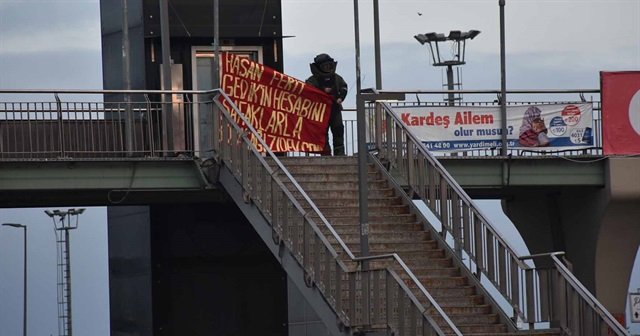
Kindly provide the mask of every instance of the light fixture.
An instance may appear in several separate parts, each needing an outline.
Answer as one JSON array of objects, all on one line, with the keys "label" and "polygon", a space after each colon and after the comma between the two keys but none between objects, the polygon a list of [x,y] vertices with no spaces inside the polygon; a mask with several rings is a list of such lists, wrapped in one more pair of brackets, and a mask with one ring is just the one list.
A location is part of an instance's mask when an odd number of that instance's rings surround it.
[{"label": "light fixture", "polygon": [[[467,31],[455,30],[450,30],[448,37],[441,33],[432,32],[414,35],[414,38],[423,45],[428,44],[433,63],[433,66],[447,66],[447,91],[453,91],[456,85],[461,89],[460,74],[460,69],[456,68],[457,72],[458,80],[454,82],[454,77],[453,66],[465,65],[466,40],[475,38],[481,32],[478,30],[471,30]],[[446,42],[451,41],[451,58],[445,59],[441,56],[439,42]],[[453,105],[455,100],[460,100],[461,96],[456,98],[454,92],[449,92],[447,100],[449,105]]]}]

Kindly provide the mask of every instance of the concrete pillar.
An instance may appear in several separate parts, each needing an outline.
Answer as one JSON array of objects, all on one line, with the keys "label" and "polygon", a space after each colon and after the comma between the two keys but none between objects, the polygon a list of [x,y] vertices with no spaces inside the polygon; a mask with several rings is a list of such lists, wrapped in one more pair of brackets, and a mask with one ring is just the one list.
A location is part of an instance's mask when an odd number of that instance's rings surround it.
[{"label": "concrete pillar", "polygon": [[618,318],[624,317],[629,282],[637,251],[640,244],[640,157],[630,158],[608,158],[608,179],[609,201],[601,223],[596,249],[595,268],[595,291],[599,300]]},{"label": "concrete pillar", "polygon": [[616,318],[624,317],[625,306],[630,278],[640,240],[640,158],[608,158],[606,184],[605,188],[574,188],[556,189],[544,188],[514,191],[502,200],[503,209],[518,229],[532,254],[556,251],[564,251],[573,269],[574,274]]}]

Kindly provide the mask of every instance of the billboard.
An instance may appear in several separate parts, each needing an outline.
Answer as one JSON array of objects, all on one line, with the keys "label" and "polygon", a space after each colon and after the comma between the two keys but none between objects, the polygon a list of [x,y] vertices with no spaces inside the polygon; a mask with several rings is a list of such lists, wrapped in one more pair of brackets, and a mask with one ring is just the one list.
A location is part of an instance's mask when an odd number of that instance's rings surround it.
[{"label": "billboard", "polygon": [[[240,55],[229,53],[223,53],[221,59],[221,88],[250,122],[273,152],[322,152],[325,144],[325,137],[333,101],[331,97],[323,92],[299,80],[276,71]],[[245,126],[228,102],[221,98],[221,102],[240,126]],[[255,139],[251,140],[261,152],[265,149]]]},{"label": "billboard", "polygon": [[640,154],[640,71],[626,71],[624,72],[601,72],[601,84],[603,143],[603,153],[606,155],[617,155]]},{"label": "billboard", "polygon": [[[397,116],[425,145],[430,151],[459,151],[501,147],[502,128],[500,106],[462,106],[428,107],[394,107],[393,111]],[[592,126],[593,110],[591,103],[577,103],[573,104],[554,104],[511,106],[507,107],[507,147],[534,150],[548,150],[579,149],[593,146]]]}]

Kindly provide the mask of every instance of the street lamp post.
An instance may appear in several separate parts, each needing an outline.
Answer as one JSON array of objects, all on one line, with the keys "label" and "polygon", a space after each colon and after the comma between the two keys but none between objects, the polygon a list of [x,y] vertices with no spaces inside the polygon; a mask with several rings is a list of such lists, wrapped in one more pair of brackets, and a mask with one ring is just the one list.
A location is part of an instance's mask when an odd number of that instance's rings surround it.
[{"label": "street lamp post", "polygon": [[[448,105],[453,106],[456,99],[453,91],[455,85],[461,86],[460,80],[456,83],[454,82],[453,67],[466,64],[465,60],[466,46],[466,40],[475,38],[481,32],[477,30],[471,30],[464,32],[457,30],[452,30],[447,37],[444,34],[432,32],[424,34],[418,34],[413,37],[421,44],[428,44],[432,58],[433,66],[447,66],[447,82],[448,98],[447,96]],[[451,49],[456,52],[450,59],[446,59],[440,55],[439,41],[444,43],[448,41],[453,44]]]},{"label": "street lamp post", "polygon": [[27,336],[27,226],[22,224],[10,223],[4,223],[3,226],[6,226],[18,228],[23,228],[24,238],[23,271],[23,336]]},{"label": "street lamp post", "polygon": [[[506,103],[506,78],[505,43],[505,0],[499,0],[500,22],[500,51],[501,77],[501,91],[500,100],[501,122],[502,133],[501,138],[501,156],[507,156],[507,126]],[[504,174],[503,175],[503,182],[505,181]]]}]

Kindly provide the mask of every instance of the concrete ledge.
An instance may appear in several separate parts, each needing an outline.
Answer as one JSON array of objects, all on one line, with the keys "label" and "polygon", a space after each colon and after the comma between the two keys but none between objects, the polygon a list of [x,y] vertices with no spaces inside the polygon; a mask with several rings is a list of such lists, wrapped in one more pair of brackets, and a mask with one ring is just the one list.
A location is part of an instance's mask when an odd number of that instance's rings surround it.
[{"label": "concrete ledge", "polygon": [[[606,182],[605,169],[607,159],[594,157],[588,158],[571,159],[558,157],[554,158],[513,158],[509,159],[499,158],[483,158],[443,157],[438,159],[463,188],[479,188],[498,189],[506,186],[513,187],[604,187]],[[505,170],[505,179],[509,185],[503,185],[503,163]]]},{"label": "concrete ledge", "polygon": [[143,204],[208,201],[226,197],[225,193],[208,183],[194,160],[143,161],[139,160],[121,161],[99,161],[30,161],[22,162],[14,161],[0,163],[0,203],[2,207],[15,207],[80,205],[95,206]]}]

